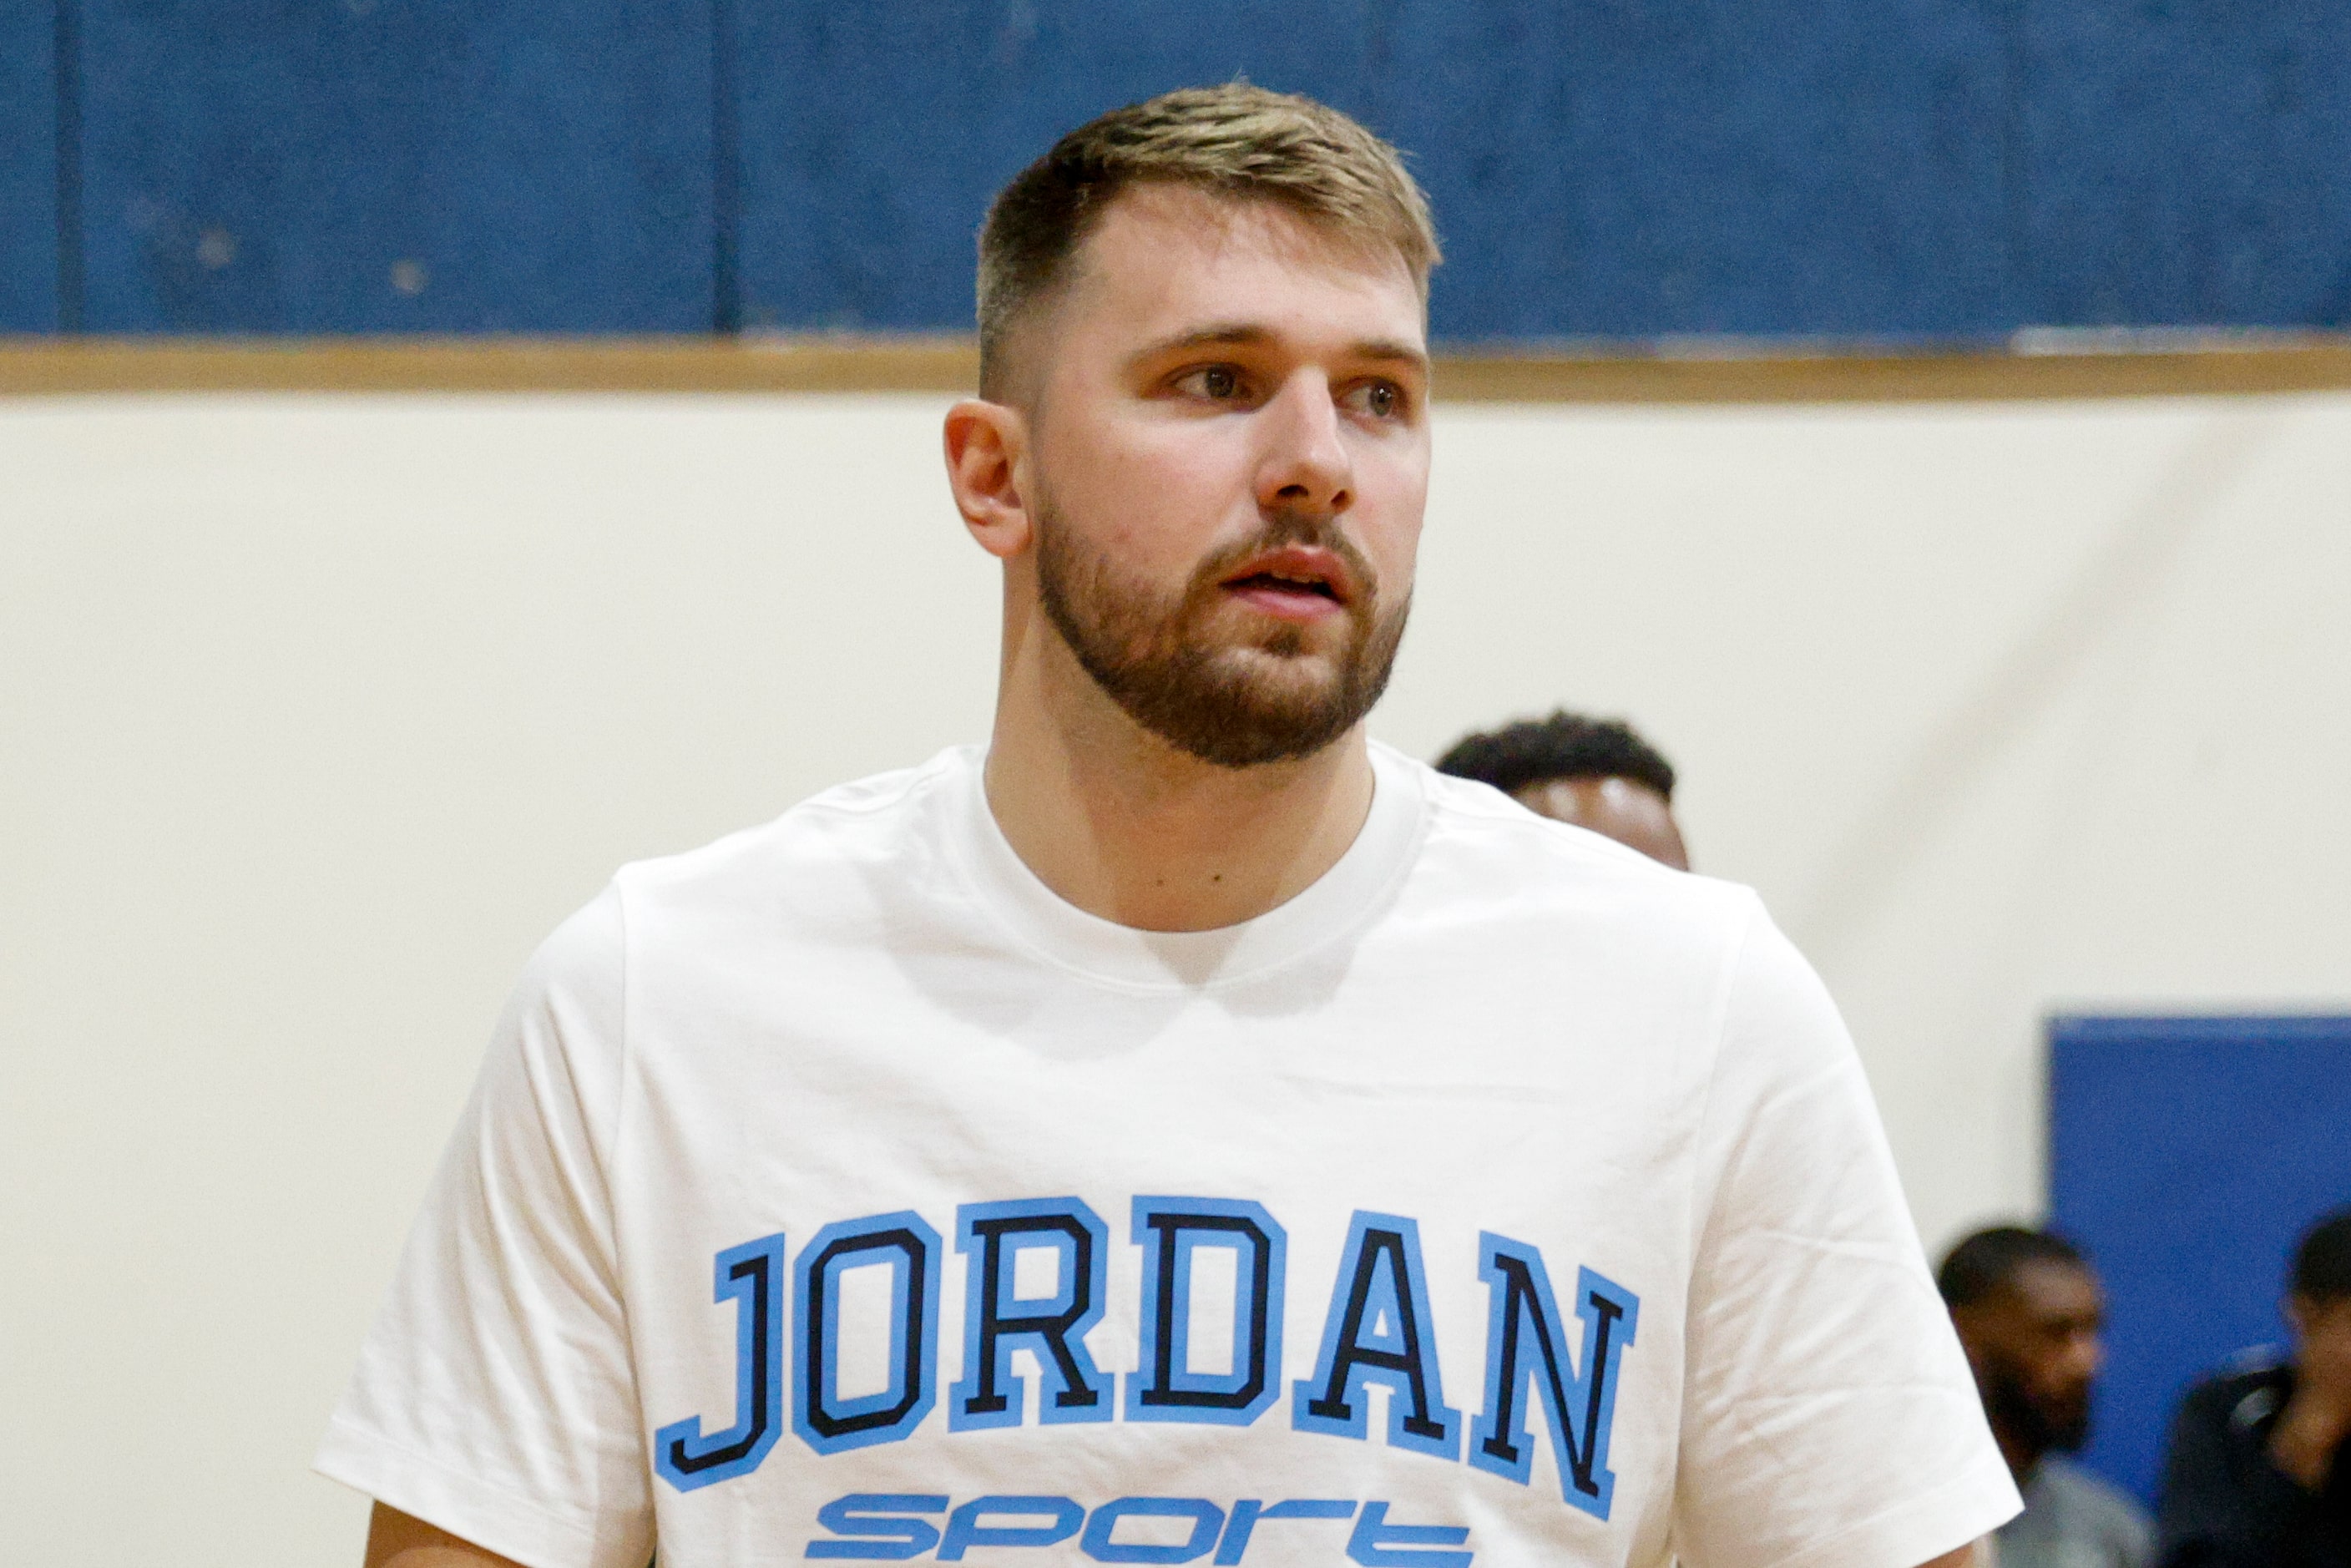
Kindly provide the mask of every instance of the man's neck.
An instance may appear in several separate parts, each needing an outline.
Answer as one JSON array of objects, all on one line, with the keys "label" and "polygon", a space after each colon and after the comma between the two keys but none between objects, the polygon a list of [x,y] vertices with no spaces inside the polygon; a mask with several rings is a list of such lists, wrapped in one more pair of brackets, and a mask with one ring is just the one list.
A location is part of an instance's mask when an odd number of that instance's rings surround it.
[{"label": "man's neck", "polygon": [[1060,650],[1046,670],[1017,658],[1007,670],[986,771],[987,802],[1005,837],[1029,869],[1061,897],[1091,914],[1134,928],[1167,932],[1216,929],[1261,915],[1308,888],[1344,855],[1368,816],[1374,782],[1360,728],[1308,758],[1242,768],[1217,767],[1183,753],[1134,723]]}]

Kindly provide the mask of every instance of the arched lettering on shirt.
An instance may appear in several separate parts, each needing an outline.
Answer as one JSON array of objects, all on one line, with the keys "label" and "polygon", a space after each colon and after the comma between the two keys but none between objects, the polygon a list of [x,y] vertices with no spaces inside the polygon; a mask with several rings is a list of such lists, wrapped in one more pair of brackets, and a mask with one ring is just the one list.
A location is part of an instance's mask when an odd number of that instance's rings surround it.
[{"label": "arched lettering on shirt", "polygon": [[1545,1406],[1563,1500],[1604,1521],[1609,1516],[1614,1479],[1607,1461],[1621,1354],[1635,1341],[1639,1298],[1588,1268],[1579,1269],[1574,1306],[1583,1326],[1580,1358],[1568,1366],[1564,1328],[1539,1249],[1489,1232],[1480,1232],[1480,1273],[1490,1293],[1484,1408],[1471,1427],[1470,1464],[1525,1485],[1530,1481],[1533,1445],[1525,1425],[1525,1410],[1538,1397]]},{"label": "arched lettering on shirt", "polygon": [[[1133,1200],[1132,1237],[1144,1251],[1140,1370],[1125,1377],[1124,1416],[1128,1419],[1249,1426],[1271,1404],[1279,1392],[1287,1233],[1263,1207],[1252,1201],[1180,1197],[1138,1197]],[[1204,1251],[1227,1251],[1233,1260],[1233,1292],[1229,1304],[1232,1348],[1229,1367],[1223,1373],[1193,1371],[1195,1265]]]},{"label": "arched lettering on shirt", "polygon": [[[795,1273],[793,1431],[816,1452],[831,1453],[901,1439],[913,1432],[935,1404],[941,1241],[936,1232],[914,1212],[902,1211],[828,1225],[800,1250]],[[840,1395],[839,1353],[843,1334],[841,1275],[867,1266],[890,1270],[888,1385],[881,1391],[852,1396]]]},{"label": "arched lettering on shirt", "polygon": [[1292,1385],[1292,1423],[1297,1429],[1365,1439],[1368,1434],[1368,1406],[1363,1385],[1375,1381],[1390,1388],[1387,1441],[1392,1445],[1453,1460],[1459,1456],[1459,1413],[1445,1406],[1416,1225],[1411,1218],[1358,1210],[1353,1216],[1338,1272],[1313,1375]]},{"label": "arched lettering on shirt", "polygon": [[737,1378],[735,1421],[728,1428],[705,1436],[698,1416],[664,1426],[654,1433],[654,1466],[658,1474],[683,1492],[755,1471],[782,1431],[785,1235],[778,1233],[717,1252],[715,1262],[715,1301],[736,1303]]},{"label": "arched lettering on shirt", "polygon": [[[1038,1418],[1046,1424],[1111,1420],[1114,1402],[1082,1339],[1104,1312],[1108,1229],[1089,1207],[1074,1197],[963,1205],[957,1209],[957,1249],[967,1257],[963,1375],[949,1392],[950,1431],[1018,1426],[1022,1421],[1027,1383],[1008,1369],[1013,1348],[1030,1348],[1043,1372]],[[1051,1257],[1055,1286],[1050,1293],[1025,1297],[1018,1293],[1021,1258],[1042,1253]]]}]

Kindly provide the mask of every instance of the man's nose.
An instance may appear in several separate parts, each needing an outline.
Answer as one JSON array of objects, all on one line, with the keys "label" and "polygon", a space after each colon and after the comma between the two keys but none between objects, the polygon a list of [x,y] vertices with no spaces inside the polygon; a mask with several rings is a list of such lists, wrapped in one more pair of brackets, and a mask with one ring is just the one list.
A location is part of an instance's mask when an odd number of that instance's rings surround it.
[{"label": "man's nose", "polygon": [[1335,517],[1353,503],[1352,461],[1327,378],[1316,370],[1303,369],[1290,376],[1259,413],[1262,439],[1256,486],[1257,501],[1265,510],[1295,509]]}]

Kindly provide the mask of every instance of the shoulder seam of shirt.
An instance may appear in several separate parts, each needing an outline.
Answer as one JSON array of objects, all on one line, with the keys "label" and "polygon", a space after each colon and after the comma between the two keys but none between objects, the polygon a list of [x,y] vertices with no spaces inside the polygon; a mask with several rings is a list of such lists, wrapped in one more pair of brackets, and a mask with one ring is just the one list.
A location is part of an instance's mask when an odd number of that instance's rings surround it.
[{"label": "shoulder seam of shirt", "polygon": [[[611,884],[619,932],[617,988],[618,991],[614,1070],[618,1080],[609,1131],[612,1162],[622,1159],[623,1139],[631,1099],[634,1032],[631,1020],[632,998],[629,900],[617,877]],[[609,1233],[605,1244],[617,1273],[626,1278],[620,1253],[619,1204],[613,1196],[621,1190],[619,1170],[608,1168],[603,1223]],[[625,1329],[630,1300],[621,1279],[616,1279],[615,1299],[622,1319],[633,1377],[634,1341]]]},{"label": "shoulder seam of shirt", "polygon": [[[829,786],[764,820],[722,833],[715,839],[670,852],[647,855],[622,863],[614,873],[616,878],[636,873],[656,878],[675,874],[674,867],[722,853],[740,853],[774,843],[777,836],[810,819],[828,816],[856,819],[904,808],[912,795],[930,780],[935,758],[915,767],[891,769]],[[865,799],[834,799],[872,780],[894,776],[901,781],[894,788]]]},{"label": "shoulder seam of shirt", "polygon": [[[1717,980],[1709,1025],[1703,1037],[1708,1041],[1708,1057],[1693,1123],[1693,1138],[1704,1127],[1719,1079],[1728,1030],[1731,998],[1737,988],[1740,965],[1764,914],[1760,897],[1742,888],[1745,915],[1725,948]],[[1713,1203],[1708,1202],[1705,1215],[1699,1214],[1698,1181],[1692,1179],[1687,1198],[1689,1233],[1692,1239],[1692,1264],[1703,1250],[1713,1223]],[[1726,1153],[1722,1169],[1726,1176],[1736,1166],[1746,1139],[1744,1134]]]},{"label": "shoulder seam of shirt", "polygon": [[[841,781],[800,800],[770,821],[769,826],[803,810],[810,813],[836,812],[845,815],[862,815],[901,806],[919,789],[930,786],[943,753],[916,765]],[[893,789],[861,799],[834,799],[843,793],[894,774],[898,781]]]}]

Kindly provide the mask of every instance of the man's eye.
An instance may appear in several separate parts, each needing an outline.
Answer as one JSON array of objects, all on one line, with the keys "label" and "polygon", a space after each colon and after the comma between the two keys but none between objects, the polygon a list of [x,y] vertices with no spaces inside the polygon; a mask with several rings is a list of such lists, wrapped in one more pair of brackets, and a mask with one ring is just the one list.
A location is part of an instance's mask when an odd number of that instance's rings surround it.
[{"label": "man's eye", "polygon": [[1374,382],[1354,389],[1346,400],[1355,407],[1375,418],[1384,420],[1396,417],[1403,412],[1404,404],[1401,391],[1392,382]]},{"label": "man's eye", "polygon": [[1178,383],[1180,387],[1214,401],[1227,401],[1238,396],[1242,389],[1238,371],[1235,367],[1219,365],[1201,368],[1186,374]]}]

